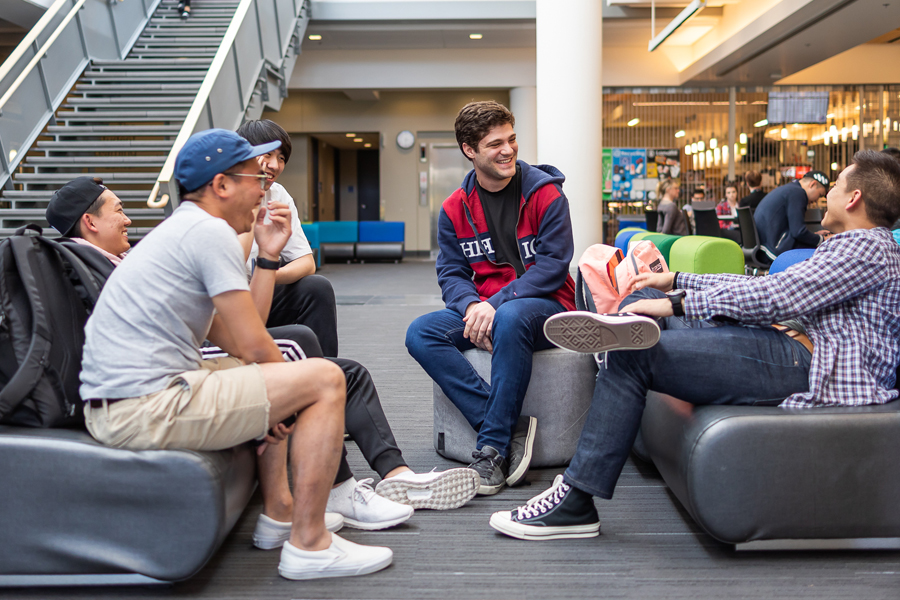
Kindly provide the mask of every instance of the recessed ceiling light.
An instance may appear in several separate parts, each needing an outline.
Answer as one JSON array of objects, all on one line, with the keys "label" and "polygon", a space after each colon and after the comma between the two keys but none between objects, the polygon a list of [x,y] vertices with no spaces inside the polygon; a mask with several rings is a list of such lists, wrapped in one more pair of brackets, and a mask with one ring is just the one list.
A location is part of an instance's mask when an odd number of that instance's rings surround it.
[{"label": "recessed ceiling light", "polygon": [[640,119],[639,118],[635,118],[629,121],[628,121],[627,125],[630,127],[636,126],[640,121]]},{"label": "recessed ceiling light", "polygon": [[355,133],[347,133],[344,135],[348,138],[352,138],[357,137],[357,134]]},{"label": "recessed ceiling light", "polygon": [[370,143],[365,143],[364,146],[365,148],[369,148],[373,145]]},{"label": "recessed ceiling light", "polygon": [[314,41],[318,41],[322,40],[322,35],[318,34],[310,34],[308,37],[309,40]]},{"label": "recessed ceiling light", "polygon": [[363,138],[359,137],[357,137],[352,140],[357,143],[363,142]]},{"label": "recessed ceiling light", "polygon": [[469,38],[473,40],[481,40],[483,37],[483,35],[479,33],[471,33],[470,35],[469,33]]}]

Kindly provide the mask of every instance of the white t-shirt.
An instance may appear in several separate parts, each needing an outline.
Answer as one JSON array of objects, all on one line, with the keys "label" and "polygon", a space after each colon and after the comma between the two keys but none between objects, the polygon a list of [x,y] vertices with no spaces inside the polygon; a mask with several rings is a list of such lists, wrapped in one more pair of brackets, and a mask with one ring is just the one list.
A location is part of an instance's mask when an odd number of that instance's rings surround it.
[{"label": "white t-shirt", "polygon": [[192,202],[186,201],[130,251],[127,259],[112,272],[87,323],[80,391],[82,398],[133,398],[165,389],[173,377],[201,366],[200,344],[206,339],[214,314],[213,297],[229,291],[249,289],[243,261],[243,250],[234,231],[225,220],[213,216]]},{"label": "white t-shirt", "polygon": [[[302,229],[297,208],[292,198],[282,185],[275,182],[265,194],[264,203],[273,202],[287,203],[291,212],[291,225],[292,231],[291,236],[281,252],[281,258],[287,263],[312,253],[310,245]],[[246,265],[248,272],[251,272],[259,252],[258,246],[255,239],[252,244],[250,254]]]}]

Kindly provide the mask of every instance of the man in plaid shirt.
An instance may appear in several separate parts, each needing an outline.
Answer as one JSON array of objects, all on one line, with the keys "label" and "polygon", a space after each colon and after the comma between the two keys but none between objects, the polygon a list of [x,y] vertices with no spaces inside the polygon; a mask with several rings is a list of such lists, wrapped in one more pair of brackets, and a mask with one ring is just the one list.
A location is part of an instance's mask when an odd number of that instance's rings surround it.
[{"label": "man in plaid shirt", "polygon": [[[890,156],[873,151],[859,151],[827,195],[827,213],[821,225],[834,234],[819,246],[812,258],[777,274],[761,277],[675,273],[641,275],[637,287],[641,289],[623,302],[629,311],[657,319],[572,312],[549,318],[545,327],[550,340],[570,349],[600,352],[623,347],[623,341],[610,335],[624,318],[645,332],[652,322],[660,324],[659,342],[651,348],[609,354],[599,374],[592,403],[575,455],[564,475],[557,476],[554,486],[521,508],[493,514],[490,525],[508,535],[526,540],[598,536],[600,522],[591,497],[611,498],[618,478],[639,429],[648,390],[669,394],[695,404],[778,405],[788,408],[886,403],[897,398],[895,375],[900,358],[900,250],[889,229],[900,216],[900,164]],[[567,335],[550,336],[552,328]]]}]

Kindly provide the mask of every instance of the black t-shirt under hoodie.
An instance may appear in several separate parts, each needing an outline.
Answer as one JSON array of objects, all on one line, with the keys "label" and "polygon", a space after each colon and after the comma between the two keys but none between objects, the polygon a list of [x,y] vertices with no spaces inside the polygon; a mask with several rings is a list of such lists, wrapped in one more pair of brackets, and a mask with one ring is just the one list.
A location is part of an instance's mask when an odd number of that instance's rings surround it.
[{"label": "black t-shirt under hoodie", "polygon": [[490,192],[481,187],[476,178],[477,193],[481,201],[491,239],[491,244],[495,254],[495,262],[499,264],[506,263],[514,267],[517,278],[525,274],[525,269],[518,246],[517,233],[517,228],[521,198],[521,168],[517,165],[516,174],[504,188],[497,192]]}]

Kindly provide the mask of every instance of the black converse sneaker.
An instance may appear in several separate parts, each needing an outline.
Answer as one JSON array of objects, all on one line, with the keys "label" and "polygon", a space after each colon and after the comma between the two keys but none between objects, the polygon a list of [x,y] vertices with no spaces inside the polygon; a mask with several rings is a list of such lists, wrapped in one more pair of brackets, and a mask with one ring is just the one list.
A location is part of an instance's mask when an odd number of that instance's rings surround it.
[{"label": "black converse sneaker", "polygon": [[521,415],[518,420],[511,441],[509,456],[509,474],[505,481],[508,486],[514,487],[522,484],[529,470],[533,452],[533,446],[536,433],[537,421],[535,417]]},{"label": "black converse sneaker", "polygon": [[564,483],[563,475],[558,475],[551,488],[528,501],[526,505],[510,511],[495,512],[490,519],[490,525],[496,530],[512,537],[528,540],[543,540],[597,537],[600,529],[599,517],[593,503],[593,497]]},{"label": "black converse sneaker", "polygon": [[544,334],[552,343],[564,349],[585,353],[599,353],[614,350],[633,350],[650,348],[658,342],[661,331],[656,321],[649,317],[629,313],[613,314],[599,314],[583,311],[570,311],[553,315],[546,320],[544,326]]},{"label": "black converse sneaker", "polygon": [[507,460],[499,454],[498,450],[490,446],[486,445],[480,450],[473,451],[472,455],[475,460],[468,467],[477,471],[480,477],[480,483],[477,495],[492,495],[498,493],[506,483],[507,469]]}]

